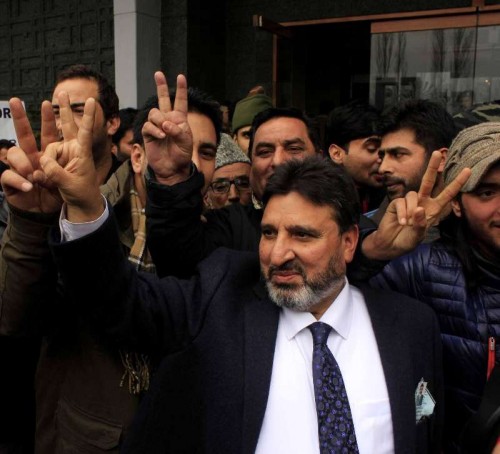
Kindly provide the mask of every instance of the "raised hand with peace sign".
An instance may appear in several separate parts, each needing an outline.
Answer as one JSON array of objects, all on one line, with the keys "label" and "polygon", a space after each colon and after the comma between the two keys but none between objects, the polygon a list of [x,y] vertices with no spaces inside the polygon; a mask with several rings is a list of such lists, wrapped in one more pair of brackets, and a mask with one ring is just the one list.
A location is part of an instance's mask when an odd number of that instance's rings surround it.
[{"label": "raised hand with peace sign", "polygon": [[79,223],[92,221],[98,218],[105,209],[99,188],[99,182],[92,154],[92,136],[96,110],[96,101],[92,98],[88,98],[85,103],[83,116],[79,129],[75,124],[68,94],[62,91],[59,95],[61,122],[63,142],[50,144],[40,158],[40,163],[44,176],[44,181],[57,187],[62,198],[67,204],[66,216],[69,221]]},{"label": "raised hand with peace sign", "polygon": [[436,179],[442,156],[438,150],[432,154],[418,193],[413,191],[408,192],[405,197],[394,199],[389,205],[376,231],[365,238],[362,245],[363,254],[370,259],[379,260],[389,260],[411,251],[423,240],[428,229],[433,226],[437,225],[444,216],[449,213],[451,200],[457,195],[470,176],[470,169],[465,169],[439,194],[435,198],[431,195]]},{"label": "raised hand with peace sign", "polygon": [[148,120],[144,125],[142,131],[148,163],[153,170],[158,181],[164,184],[171,185],[187,179],[189,175],[193,150],[193,140],[192,133],[187,120],[188,103],[187,98],[187,80],[182,74],[177,77],[177,88],[173,109],[172,107],[166,79],[162,72],[155,72],[155,79],[157,90],[159,108],[151,110],[148,116]]},{"label": "raised hand with peace sign", "polygon": [[68,203],[68,219],[78,223],[95,219],[96,212],[102,213],[102,201],[92,155],[92,131],[96,109],[95,100],[90,98],[86,103],[82,123],[80,129],[76,126],[67,93],[61,92],[59,96],[63,141],[61,141],[56,126],[51,104],[47,101],[42,104],[42,152],[38,151],[32,130],[20,100],[13,98],[10,102],[20,146],[9,149],[8,158],[11,169],[4,172],[2,176],[2,182],[8,202],[21,210],[34,212],[53,213],[60,210],[63,200]]},{"label": "raised hand with peace sign", "polygon": [[59,211],[62,203],[57,188],[46,181],[40,166],[39,159],[49,144],[60,140],[51,104],[49,101],[43,101],[41,109],[41,153],[39,150],[29,121],[20,99],[12,98],[9,102],[16,132],[20,147],[13,147],[8,151],[7,158],[11,167],[2,174],[2,186],[9,204],[25,211],[51,213]]}]

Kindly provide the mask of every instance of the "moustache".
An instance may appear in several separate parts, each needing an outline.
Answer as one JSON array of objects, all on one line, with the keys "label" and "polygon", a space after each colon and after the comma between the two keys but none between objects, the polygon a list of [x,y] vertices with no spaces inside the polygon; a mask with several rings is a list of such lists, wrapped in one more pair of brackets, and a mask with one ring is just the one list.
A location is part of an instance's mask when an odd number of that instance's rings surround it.
[{"label": "moustache", "polygon": [[269,280],[275,273],[290,271],[298,272],[303,278],[307,277],[305,271],[301,265],[295,261],[292,260],[277,266],[275,265],[270,265],[268,272],[268,276]]},{"label": "moustache", "polygon": [[403,179],[395,177],[385,176],[384,175],[383,182],[384,186],[388,186],[396,184],[405,184],[405,182]]}]

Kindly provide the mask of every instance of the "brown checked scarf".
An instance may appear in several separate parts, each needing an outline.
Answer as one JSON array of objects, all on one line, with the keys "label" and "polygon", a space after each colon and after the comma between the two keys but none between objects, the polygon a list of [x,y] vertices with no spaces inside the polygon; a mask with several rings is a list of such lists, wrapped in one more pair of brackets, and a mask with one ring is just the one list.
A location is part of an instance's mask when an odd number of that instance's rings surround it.
[{"label": "brown checked scarf", "polygon": [[[155,267],[148,250],[146,246],[146,221],[145,210],[142,205],[134,184],[132,179],[130,194],[132,224],[135,240],[130,250],[128,260],[132,263],[138,271],[145,271],[151,273],[155,273]],[[150,379],[150,369],[148,356],[137,352],[126,352],[120,351],[120,355],[125,371],[121,379],[120,387],[127,386],[130,393],[136,395],[148,390]]]},{"label": "brown checked scarf", "polygon": [[155,267],[148,250],[146,246],[146,221],[145,210],[142,205],[134,184],[133,183],[130,192],[131,212],[132,224],[135,240],[130,250],[128,260],[134,264],[137,270],[153,273],[155,272]]}]

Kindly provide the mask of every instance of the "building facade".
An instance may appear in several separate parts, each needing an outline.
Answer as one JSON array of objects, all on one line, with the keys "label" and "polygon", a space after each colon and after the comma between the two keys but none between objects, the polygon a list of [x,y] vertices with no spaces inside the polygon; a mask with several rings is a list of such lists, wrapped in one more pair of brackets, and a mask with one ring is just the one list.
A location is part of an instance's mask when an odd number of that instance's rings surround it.
[{"label": "building facade", "polygon": [[176,74],[185,72],[189,83],[205,90],[219,100],[237,101],[253,86],[262,84],[278,105],[295,105],[314,115],[325,114],[333,107],[354,98],[366,99],[381,108],[411,97],[429,98],[441,101],[452,114],[476,103],[500,99],[500,0],[418,0],[399,2],[384,0],[283,0],[279,2],[268,0],[89,0],[84,2],[73,0],[0,0],[0,9],[7,13],[0,16],[0,100],[16,95],[24,99],[31,117],[36,121],[41,100],[50,97],[56,71],[75,62],[91,64],[106,74],[116,85],[122,107],[139,106],[154,90],[153,71],[160,68],[166,72],[170,83],[174,83]]}]

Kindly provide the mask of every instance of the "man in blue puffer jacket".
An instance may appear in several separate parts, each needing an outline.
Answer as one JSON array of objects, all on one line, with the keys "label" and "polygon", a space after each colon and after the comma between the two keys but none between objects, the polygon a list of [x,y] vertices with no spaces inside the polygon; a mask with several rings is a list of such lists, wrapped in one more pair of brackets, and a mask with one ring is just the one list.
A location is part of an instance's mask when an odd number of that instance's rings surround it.
[{"label": "man in blue puffer jacket", "polygon": [[443,175],[447,185],[465,167],[471,168],[471,176],[458,195],[452,202],[452,213],[440,224],[441,238],[433,243],[422,245],[411,253],[389,263],[382,272],[369,282],[373,287],[388,288],[407,294],[427,303],[434,308],[438,316],[442,333],[445,382],[445,428],[444,453],[460,453],[459,437],[464,424],[478,409],[487,378],[500,358],[496,343],[500,335],[500,123],[483,123],[464,130],[456,138],[450,148]]}]

